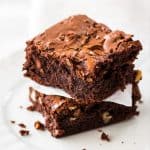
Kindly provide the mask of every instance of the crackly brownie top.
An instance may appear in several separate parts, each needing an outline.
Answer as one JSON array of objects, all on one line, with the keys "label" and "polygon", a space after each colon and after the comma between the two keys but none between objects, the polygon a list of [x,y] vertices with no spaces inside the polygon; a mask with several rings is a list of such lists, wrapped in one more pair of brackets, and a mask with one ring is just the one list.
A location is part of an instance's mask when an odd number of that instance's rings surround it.
[{"label": "crackly brownie top", "polygon": [[46,31],[41,34],[37,36],[31,41],[27,42],[28,45],[34,45],[35,48],[41,52],[54,57],[59,58],[67,63],[67,65],[71,66],[72,64],[69,60],[73,60],[77,62],[82,62],[82,65],[84,65],[86,69],[85,74],[89,74],[89,73],[93,72],[94,69],[97,63],[105,61],[108,56],[110,53],[114,53],[117,51],[122,51],[124,47],[126,49],[128,48],[127,47],[123,45],[124,46],[120,45],[125,42],[132,42],[126,46],[136,46],[140,48],[138,49],[142,49],[140,43],[133,43],[132,36],[121,31],[113,31],[103,24],[95,22],[95,21],[84,15],[75,15],[77,16],[72,16],[67,19],[66,19],[47,29]]}]

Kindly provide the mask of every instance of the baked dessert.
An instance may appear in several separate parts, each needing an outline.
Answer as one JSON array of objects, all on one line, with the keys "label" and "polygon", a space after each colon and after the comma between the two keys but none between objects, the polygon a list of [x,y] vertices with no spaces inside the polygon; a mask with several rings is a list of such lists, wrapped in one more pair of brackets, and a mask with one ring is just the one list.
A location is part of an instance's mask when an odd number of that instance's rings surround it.
[{"label": "baked dessert", "polygon": [[25,76],[30,78],[40,84],[48,86],[52,86],[64,89],[68,93],[74,98],[76,99],[92,101],[100,101],[109,96],[119,89],[124,89],[126,84],[133,82],[134,78],[134,65],[133,63],[142,47],[140,41],[136,40],[133,40],[132,35],[125,33],[121,31],[113,31],[104,24],[98,23],[84,15],[76,15],[62,21],[46,30],[41,34],[37,36],[30,41],[27,42],[26,53],[26,61],[23,68],[25,72]]},{"label": "baked dessert", "polygon": [[[28,109],[33,111],[34,110],[39,112],[44,116],[45,120],[45,125],[47,129],[51,132],[52,136],[56,137],[60,137],[92,129],[119,122],[130,118],[137,114],[135,102],[132,102],[133,105],[129,107],[124,105],[118,104],[113,102],[99,101],[95,102],[93,101],[86,103],[82,100],[74,99],[56,95],[46,95],[37,91],[34,89],[30,87],[29,98],[32,103],[32,104]],[[140,95],[139,90],[138,92],[134,92],[133,97],[138,97],[135,95]],[[135,101],[135,98],[131,100]]]}]

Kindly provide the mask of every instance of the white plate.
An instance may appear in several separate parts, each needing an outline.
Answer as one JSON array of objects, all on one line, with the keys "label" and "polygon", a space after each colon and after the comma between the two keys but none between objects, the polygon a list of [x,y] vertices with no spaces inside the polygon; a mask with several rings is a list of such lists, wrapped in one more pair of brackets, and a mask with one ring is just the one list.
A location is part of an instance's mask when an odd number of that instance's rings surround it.
[{"label": "white plate", "polygon": [[[84,148],[88,150],[100,150],[98,149],[107,150],[150,150],[150,97],[149,86],[150,80],[148,74],[144,70],[144,78],[140,85],[142,92],[143,96],[144,104],[140,105],[140,115],[131,120],[125,121],[121,123],[109,126],[102,128],[105,132],[109,134],[111,138],[111,142],[106,142],[101,140],[100,137],[101,134],[96,129],[59,139],[52,138],[48,131],[43,132],[35,130],[33,125],[34,121],[39,120],[44,121],[41,115],[37,113],[28,112],[25,108],[29,105],[28,96],[28,92],[29,80],[25,79],[22,75],[21,66],[23,62],[23,54],[20,52],[15,53],[15,54],[0,62],[0,84],[1,82],[0,93],[1,97],[0,102],[0,150],[45,150],[49,149],[54,150],[80,150]],[[11,124],[9,120],[15,120],[17,124],[22,122],[26,124],[31,133],[30,136],[24,137],[20,136],[18,132],[20,128],[15,124]],[[21,110],[20,106],[24,106]]]}]

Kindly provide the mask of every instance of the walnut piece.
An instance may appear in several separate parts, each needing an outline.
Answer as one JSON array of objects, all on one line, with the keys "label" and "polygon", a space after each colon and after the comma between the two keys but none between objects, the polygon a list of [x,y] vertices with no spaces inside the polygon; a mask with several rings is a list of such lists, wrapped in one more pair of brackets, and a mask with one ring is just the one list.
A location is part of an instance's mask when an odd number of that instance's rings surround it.
[{"label": "walnut piece", "polygon": [[78,107],[76,106],[71,106],[70,105],[69,110],[74,110]]},{"label": "walnut piece", "polygon": [[71,116],[70,121],[74,121],[78,118],[73,117],[72,118]]},{"label": "walnut piece", "polygon": [[109,112],[105,112],[102,114],[102,118],[105,124],[109,123],[111,121],[112,117]]},{"label": "walnut piece", "polygon": [[136,71],[135,82],[136,82],[140,81],[142,78],[142,71],[138,70]]},{"label": "walnut piece", "polygon": [[36,121],[34,124],[34,127],[38,130],[45,130],[45,128],[44,123],[43,125],[40,121]]}]

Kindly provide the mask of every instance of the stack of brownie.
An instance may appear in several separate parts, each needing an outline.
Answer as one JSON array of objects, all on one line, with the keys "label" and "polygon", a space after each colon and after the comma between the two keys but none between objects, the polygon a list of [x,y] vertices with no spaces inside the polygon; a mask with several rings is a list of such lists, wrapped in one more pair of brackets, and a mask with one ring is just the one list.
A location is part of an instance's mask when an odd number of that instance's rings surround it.
[{"label": "stack of brownie", "polygon": [[[60,88],[69,93],[72,98],[69,98],[57,95],[47,95],[36,90],[31,87],[30,90],[29,96],[35,110],[43,114],[45,118],[46,126],[54,137],[59,137],[110,124],[125,120],[130,118],[136,114],[136,103],[141,97],[138,87],[138,83],[141,79],[141,71],[137,70],[134,70],[134,62],[139,52],[142,48],[140,41],[132,39],[133,36],[118,30],[113,31],[104,24],[98,23],[84,15],[76,15],[68,18],[47,29],[46,31],[27,42],[26,53],[26,61],[23,68],[25,71],[25,76],[30,78],[38,83],[42,85]],[[119,90],[124,91],[128,85],[132,85],[132,91],[131,95],[132,99],[132,106],[128,106],[112,102],[106,101],[104,100]]]}]

